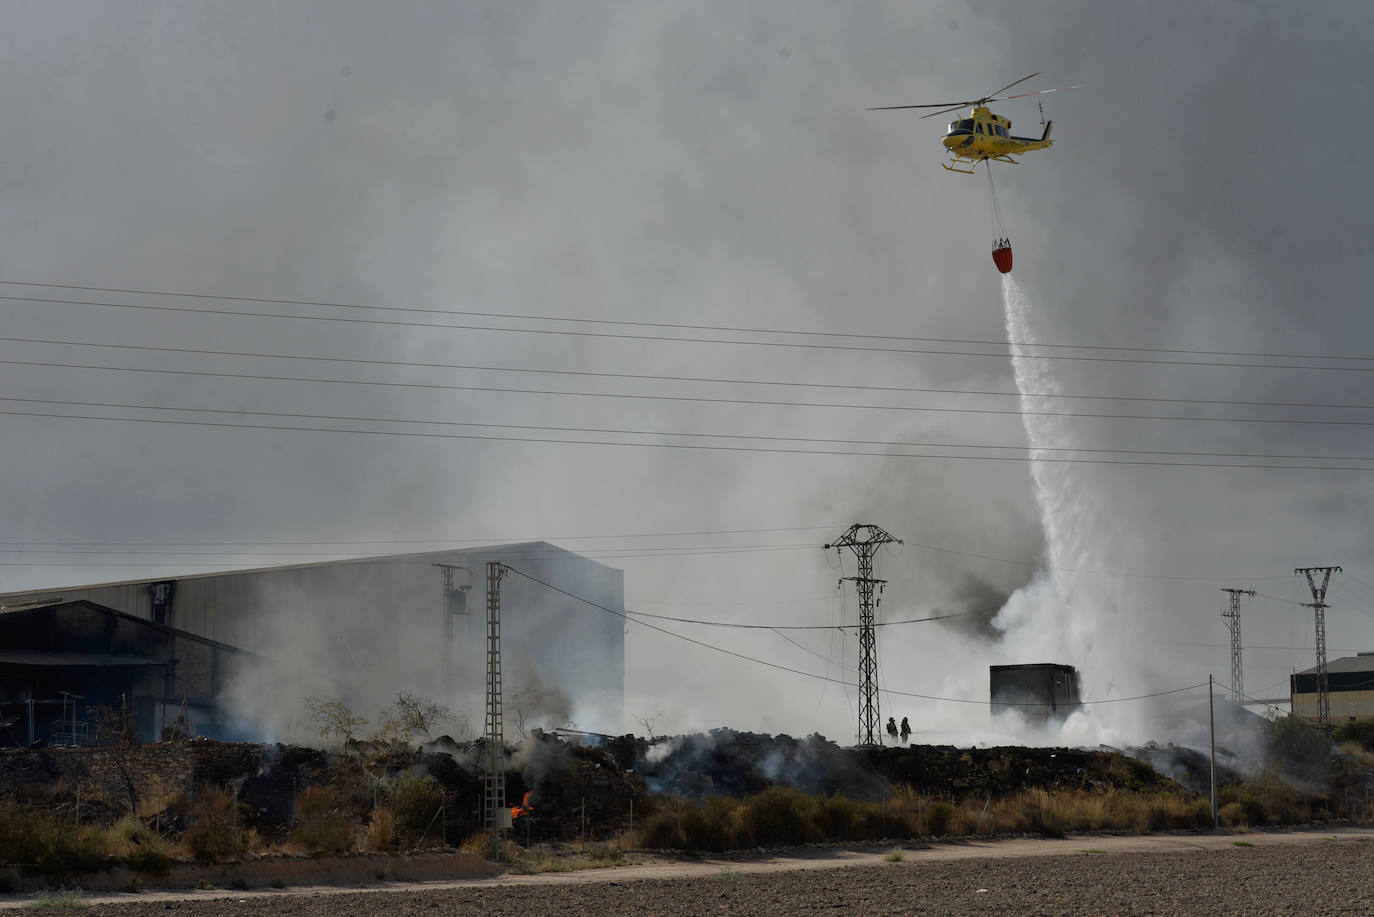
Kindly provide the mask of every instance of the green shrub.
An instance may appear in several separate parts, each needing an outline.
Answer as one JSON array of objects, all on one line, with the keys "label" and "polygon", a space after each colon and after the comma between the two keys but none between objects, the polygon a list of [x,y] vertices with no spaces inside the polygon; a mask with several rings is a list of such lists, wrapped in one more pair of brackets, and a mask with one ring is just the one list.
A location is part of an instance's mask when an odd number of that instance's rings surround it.
[{"label": "green shrub", "polygon": [[248,851],[250,842],[248,834],[238,829],[233,800],[227,793],[217,788],[208,788],[197,794],[192,811],[192,826],[184,833],[183,840],[194,856],[201,863],[211,864],[236,859]]},{"label": "green shrub", "polygon": [[1221,823],[1227,827],[1236,828],[1248,827],[1248,822],[1244,805],[1239,802],[1230,802],[1220,808],[1218,813]]},{"label": "green shrub", "polygon": [[684,847],[688,849],[720,852],[743,848],[745,835],[740,821],[737,801],[724,796],[713,796],[705,800],[702,804],[685,807],[681,814],[681,828]]},{"label": "green shrub", "polygon": [[438,824],[437,817],[441,812],[444,802],[443,787],[430,775],[419,776],[409,774],[398,777],[390,792],[390,808],[394,818],[395,833],[398,840],[409,847],[422,844],[433,826]]},{"label": "green shrub", "polygon": [[122,857],[133,871],[160,875],[166,873],[172,862],[170,844],[136,817],[125,817],[108,829],[107,837],[110,850],[114,855]]},{"label": "green shrub", "polygon": [[841,841],[853,839],[856,829],[862,822],[862,805],[842,795],[837,794],[821,798],[816,804],[814,816],[815,827],[823,839]]},{"label": "green shrub", "polygon": [[86,910],[92,906],[79,888],[65,889],[43,893],[34,902],[32,906],[34,910]]},{"label": "green shrub", "polygon": [[1257,780],[1240,783],[1229,783],[1218,789],[1219,804],[1239,804],[1243,811],[1245,824],[1253,826],[1293,824],[1306,820],[1307,808],[1301,793],[1281,780],[1277,775],[1271,772],[1264,772]]},{"label": "green shrub", "polygon": [[772,786],[746,800],[740,812],[741,825],[753,844],[762,846],[802,844],[813,838],[810,814],[812,802],[808,796],[795,788],[783,786]]},{"label": "green shrub", "polygon": [[1374,752],[1374,717],[1344,723],[1334,729],[1333,736],[1337,741],[1357,744],[1367,751]]},{"label": "green shrub", "polygon": [[1331,740],[1312,724],[1300,716],[1288,714],[1271,716],[1267,721],[1268,741],[1270,750],[1275,757],[1290,766],[1309,770],[1323,764],[1329,756],[1332,746]]},{"label": "green shrub", "polygon": [[342,852],[350,849],[354,842],[354,829],[349,819],[334,808],[335,795],[332,787],[308,787],[297,796],[296,803],[296,817],[290,838],[313,854]]},{"label": "green shrub", "polygon": [[925,830],[932,836],[942,836],[948,833],[955,817],[956,809],[953,804],[945,801],[933,801],[926,806],[924,813]]},{"label": "green shrub", "polygon": [[1170,827],[1170,814],[1169,807],[1157,798],[1147,801],[1137,809],[1131,828],[1137,833],[1144,834],[1165,830]]},{"label": "green shrub", "polygon": [[0,861],[23,867],[27,871],[52,876],[70,875],[101,870],[108,866],[108,850],[104,832],[94,828],[78,829],[66,819],[59,820],[22,806],[12,800],[0,805]]},{"label": "green shrub", "polygon": [[682,836],[679,830],[680,810],[688,804],[676,797],[666,798],[656,798],[651,796],[637,813],[635,845],[642,848],[656,849],[682,848],[684,845]]}]

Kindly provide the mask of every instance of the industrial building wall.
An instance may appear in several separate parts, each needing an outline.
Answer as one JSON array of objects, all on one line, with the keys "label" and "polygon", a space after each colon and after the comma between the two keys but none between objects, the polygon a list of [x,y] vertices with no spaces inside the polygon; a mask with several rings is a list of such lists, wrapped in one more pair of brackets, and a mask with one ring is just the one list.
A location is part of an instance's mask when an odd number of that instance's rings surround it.
[{"label": "industrial building wall", "polygon": [[[1332,723],[1335,725],[1352,720],[1374,717],[1374,690],[1344,691],[1333,690],[1329,693]],[[1318,720],[1318,696],[1315,692],[1309,693],[1292,693],[1292,713],[1314,721]]]},{"label": "industrial building wall", "polygon": [[[269,703],[284,705],[309,696],[340,697],[370,718],[398,692],[412,692],[462,709],[480,730],[486,663],[486,562],[499,561],[557,588],[553,590],[519,574],[508,574],[501,585],[505,698],[508,714],[515,696],[566,694],[579,727],[618,734],[623,724],[624,634],[623,573],[544,542],[460,551],[446,551],[175,579],[171,624],[176,628],[268,656],[284,670],[282,679],[229,686],[250,714]],[[443,574],[439,562],[468,568],[468,615],[455,618],[455,696],[443,698],[444,618]],[[154,616],[149,581],[61,591],[61,601],[88,600],[150,621]]]},{"label": "industrial building wall", "polygon": [[[88,739],[93,709],[129,704],[144,740],[153,741],[182,714],[191,730],[204,734],[227,720],[219,704],[220,690],[228,678],[252,678],[257,659],[229,647],[88,603],[80,602],[22,610],[0,616],[0,646],[11,653],[8,664],[0,667],[0,711],[5,715],[21,714],[24,739],[50,738],[60,717],[81,724],[80,742]],[[58,705],[62,696],[74,699],[70,710]],[[12,731],[0,737],[17,743],[20,734]],[[31,713],[33,734],[29,735]]]}]

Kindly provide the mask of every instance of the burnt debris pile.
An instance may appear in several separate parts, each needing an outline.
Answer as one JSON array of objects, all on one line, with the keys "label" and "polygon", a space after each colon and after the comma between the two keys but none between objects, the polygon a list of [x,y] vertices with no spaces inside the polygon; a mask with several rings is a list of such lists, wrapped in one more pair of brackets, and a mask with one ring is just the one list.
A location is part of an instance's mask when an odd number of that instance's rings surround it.
[{"label": "burnt debris pile", "polygon": [[608,739],[602,745],[622,768],[635,770],[651,792],[699,799],[712,795],[746,796],[776,785],[790,786],[809,794],[840,794],[857,799],[879,799],[898,786],[906,786],[919,793],[947,798],[1009,794],[1032,788],[1048,790],[1083,789],[1091,792],[1177,790],[1179,785],[1140,760],[1112,750],[1006,747],[961,749],[951,746],[858,747],[844,748],[818,734],[802,739],[717,729],[709,733],[649,740],[630,736]]}]

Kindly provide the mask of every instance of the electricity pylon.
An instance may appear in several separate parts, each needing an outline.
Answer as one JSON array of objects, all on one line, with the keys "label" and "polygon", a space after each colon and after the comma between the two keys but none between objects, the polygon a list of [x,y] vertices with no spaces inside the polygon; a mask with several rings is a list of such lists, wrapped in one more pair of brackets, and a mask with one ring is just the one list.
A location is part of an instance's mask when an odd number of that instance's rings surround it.
[{"label": "electricity pylon", "polygon": [[466,566],[444,563],[435,563],[443,572],[443,589],[444,607],[443,611],[444,637],[442,679],[443,699],[445,703],[453,703],[456,690],[455,680],[456,658],[455,616],[471,617],[472,613],[467,604],[471,583],[461,584],[457,582],[456,573],[463,572],[470,580],[471,572]]},{"label": "electricity pylon", "polygon": [[[1317,661],[1318,727],[1328,733],[1332,730],[1328,678],[1325,627],[1325,610],[1328,606],[1324,599],[1332,572],[1343,572],[1340,566],[1301,568],[1295,569],[1295,575],[1300,573],[1306,576],[1314,601],[1303,605],[1314,609],[1315,627],[1315,645]],[[1321,586],[1317,585],[1314,574],[1322,574]]]},{"label": "electricity pylon", "polygon": [[487,755],[484,771],[484,821],[492,856],[499,860],[504,860],[504,846],[501,841],[501,831],[510,825],[510,813],[506,807],[504,770],[500,628],[500,583],[507,569],[501,562],[488,562],[487,567],[487,671],[485,739]]},{"label": "electricity pylon", "polygon": [[881,735],[876,670],[874,615],[877,603],[874,594],[876,585],[881,598],[881,590],[887,581],[873,578],[873,555],[883,544],[904,542],[875,525],[856,523],[834,542],[823,546],[823,550],[849,548],[856,554],[858,565],[857,576],[841,578],[840,582],[850,580],[856,584],[859,601],[860,633],[860,687],[859,742],[865,745],[880,745]]},{"label": "electricity pylon", "polygon": [[1229,594],[1229,608],[1221,609],[1221,617],[1225,620],[1230,631],[1231,643],[1231,689],[1233,701],[1238,708],[1244,704],[1241,631],[1239,610],[1241,596],[1248,596],[1252,597],[1256,594],[1254,590],[1221,587],[1223,591]]}]

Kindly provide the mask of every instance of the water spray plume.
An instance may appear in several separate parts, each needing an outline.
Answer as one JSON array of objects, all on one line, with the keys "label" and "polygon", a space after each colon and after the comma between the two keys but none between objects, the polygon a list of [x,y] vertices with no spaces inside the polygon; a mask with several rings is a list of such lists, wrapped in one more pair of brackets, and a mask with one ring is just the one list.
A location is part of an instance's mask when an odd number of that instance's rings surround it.
[{"label": "water spray plume", "polygon": [[[1081,671],[1084,697],[1100,698],[1141,693],[1139,656],[1128,658],[1127,621],[1122,609],[1126,598],[1119,583],[1078,571],[1107,566],[1101,552],[1109,550],[1117,532],[1104,516],[1105,494],[1095,492],[1090,472],[1069,463],[1037,461],[1047,449],[1075,443],[1079,437],[1067,418],[1026,413],[1022,417],[1031,454],[1030,472],[1044,532],[1046,568],[1010,597],[993,622],[1004,634],[1004,644],[1024,654],[1024,662],[1055,662],[1072,664]],[[1057,394],[1064,388],[1046,362],[1029,358],[1037,339],[1034,309],[1028,296],[1010,275],[1001,277],[1007,337],[1011,342],[1012,365],[1018,391]],[[1145,734],[1151,715],[1139,703],[1088,707],[1065,722],[1062,739],[1073,744],[1116,744],[1159,737]],[[1022,394],[1022,406],[1028,408],[1030,399]]]}]

